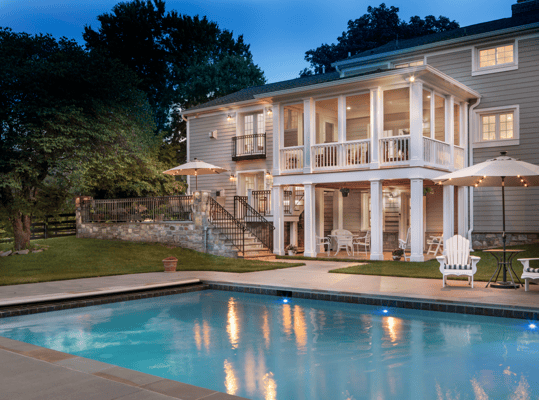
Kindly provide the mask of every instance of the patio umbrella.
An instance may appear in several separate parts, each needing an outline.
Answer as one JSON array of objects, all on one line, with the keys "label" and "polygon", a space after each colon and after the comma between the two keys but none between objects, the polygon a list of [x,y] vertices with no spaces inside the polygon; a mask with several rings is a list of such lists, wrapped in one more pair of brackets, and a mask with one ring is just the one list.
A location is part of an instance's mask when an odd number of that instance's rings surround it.
[{"label": "patio umbrella", "polygon": [[226,169],[210,164],[194,158],[194,160],[190,162],[183,164],[163,172],[166,174],[173,175],[194,175],[196,179],[196,190],[198,190],[198,175],[217,174],[227,171]]},{"label": "patio umbrella", "polygon": [[[503,231],[502,236],[504,255],[505,260],[506,241],[505,224],[505,187],[508,186],[518,187],[539,186],[539,166],[506,156],[506,152],[502,151],[500,156],[466,168],[461,169],[455,172],[443,175],[433,179],[437,184],[445,185],[483,187],[502,187],[502,221]],[[504,267],[504,283],[506,280],[506,271]]]}]

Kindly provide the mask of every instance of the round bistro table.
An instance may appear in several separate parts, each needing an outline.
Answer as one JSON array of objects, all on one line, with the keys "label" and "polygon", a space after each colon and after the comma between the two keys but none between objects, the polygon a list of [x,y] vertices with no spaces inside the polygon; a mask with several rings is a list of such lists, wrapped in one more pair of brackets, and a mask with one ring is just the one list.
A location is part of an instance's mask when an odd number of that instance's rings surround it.
[{"label": "round bistro table", "polygon": [[[497,261],[498,266],[496,270],[485,287],[489,287],[489,285],[494,288],[513,289],[511,288],[518,289],[522,284],[512,267],[512,261],[517,254],[522,252],[525,250],[515,249],[492,249],[488,250],[483,250],[483,252],[490,253]],[[503,269],[503,282],[497,282],[499,274]],[[507,281],[507,271],[509,271],[511,277],[511,281]],[[513,274],[514,274],[519,283],[514,283]]]}]

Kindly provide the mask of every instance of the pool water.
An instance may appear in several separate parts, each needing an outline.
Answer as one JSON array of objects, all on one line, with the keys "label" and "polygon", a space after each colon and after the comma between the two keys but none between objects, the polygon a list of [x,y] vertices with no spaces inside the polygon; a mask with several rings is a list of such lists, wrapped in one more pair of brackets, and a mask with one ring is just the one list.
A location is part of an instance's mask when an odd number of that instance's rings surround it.
[{"label": "pool water", "polygon": [[187,383],[252,399],[460,399],[537,399],[539,395],[539,328],[532,329],[528,321],[369,306],[209,290],[199,292],[9,318],[0,320],[0,335],[5,337]]}]

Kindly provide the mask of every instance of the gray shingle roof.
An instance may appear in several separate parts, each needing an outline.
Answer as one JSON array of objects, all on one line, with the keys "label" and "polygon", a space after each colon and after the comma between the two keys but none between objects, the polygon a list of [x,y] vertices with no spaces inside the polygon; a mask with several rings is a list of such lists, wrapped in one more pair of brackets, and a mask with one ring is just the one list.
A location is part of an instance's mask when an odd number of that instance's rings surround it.
[{"label": "gray shingle roof", "polygon": [[258,86],[249,87],[236,92],[210,101],[188,109],[187,111],[191,111],[201,109],[228,104],[250,100],[254,100],[254,95],[289,89],[337,80],[339,79],[339,72],[331,72],[329,73],[321,74],[284,81]]},{"label": "gray shingle roof", "polygon": [[393,41],[374,49],[357,54],[346,59],[347,60],[358,59],[374,55],[398,50],[402,50],[446,40],[486,33],[539,22],[539,12],[537,11],[531,13],[519,14],[516,16],[473,25],[452,30],[415,38],[405,40]]}]

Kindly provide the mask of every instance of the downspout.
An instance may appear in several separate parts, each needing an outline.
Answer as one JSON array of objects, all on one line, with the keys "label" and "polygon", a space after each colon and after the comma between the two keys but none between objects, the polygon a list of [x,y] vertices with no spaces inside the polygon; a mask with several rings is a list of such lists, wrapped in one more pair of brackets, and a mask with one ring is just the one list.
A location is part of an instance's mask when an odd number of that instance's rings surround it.
[{"label": "downspout", "polygon": [[[481,97],[479,97],[476,103],[472,105],[469,109],[468,124],[468,154],[469,158],[468,162],[468,166],[473,166],[473,145],[472,147],[473,140],[472,136],[476,133],[475,130],[476,127],[475,118],[473,118],[475,108],[479,105],[481,101]],[[470,224],[468,234],[468,239],[470,243],[470,251],[473,251],[472,232],[474,228],[473,201],[473,186],[471,186],[468,194],[469,220]]]},{"label": "downspout", "polygon": [[207,235],[208,227],[206,226],[203,227],[204,237],[204,253],[207,253]]}]

